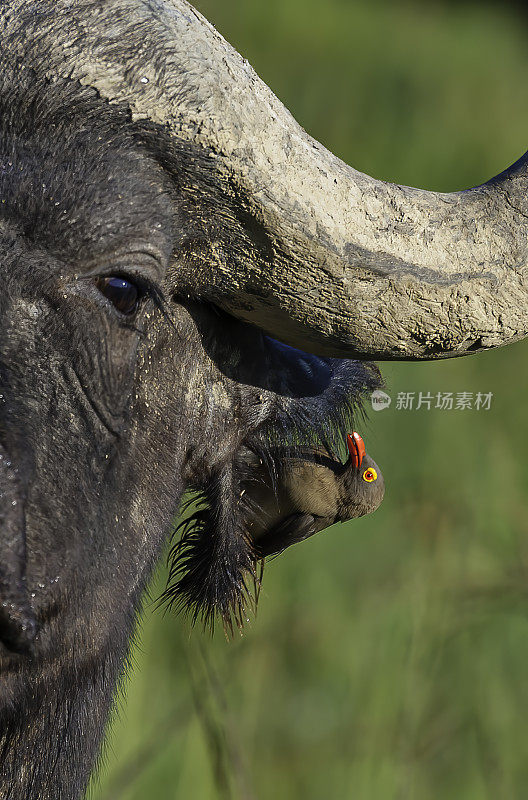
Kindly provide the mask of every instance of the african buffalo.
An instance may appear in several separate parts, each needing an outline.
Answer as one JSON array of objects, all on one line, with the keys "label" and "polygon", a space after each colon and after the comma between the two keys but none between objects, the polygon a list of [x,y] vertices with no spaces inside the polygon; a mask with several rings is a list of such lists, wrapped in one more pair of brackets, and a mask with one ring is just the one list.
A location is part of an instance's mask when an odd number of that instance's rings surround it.
[{"label": "african buffalo", "polygon": [[[185,0],[4,0],[0,7],[0,484],[2,496],[0,591],[1,689],[1,797],[31,800],[73,800],[81,795],[93,768],[146,583],[171,530],[184,490],[190,486],[205,495],[208,516],[178,563],[180,595],[195,615],[221,613],[228,624],[241,618],[256,553],[244,527],[248,508],[240,501],[255,458],[281,481],[282,459],[323,450],[331,456],[344,438],[364,395],[380,384],[379,372],[367,359],[428,359],[460,355],[504,344],[527,335],[527,157],[483,186],[450,195],[380,183],[348,167],[305,133],[249,66]],[[282,548],[273,540],[260,554]]]}]

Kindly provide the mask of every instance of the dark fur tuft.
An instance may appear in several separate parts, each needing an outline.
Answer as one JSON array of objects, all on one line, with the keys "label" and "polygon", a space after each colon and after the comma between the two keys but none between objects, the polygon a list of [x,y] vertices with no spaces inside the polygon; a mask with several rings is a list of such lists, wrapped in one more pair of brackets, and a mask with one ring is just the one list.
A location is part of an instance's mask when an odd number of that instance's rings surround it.
[{"label": "dark fur tuft", "polygon": [[205,489],[186,503],[186,508],[195,503],[196,510],[178,525],[176,533],[181,532],[181,537],[172,548],[169,555],[171,563],[168,586],[161,599],[167,601],[168,605],[188,613],[194,623],[200,618],[206,627],[214,628],[215,616],[220,615],[226,632],[232,634],[234,625],[241,630],[247,617],[248,609],[254,606],[254,599],[248,585],[249,578],[253,586],[256,579],[255,560],[251,544],[244,530],[245,512],[233,469],[228,466],[212,479]]}]

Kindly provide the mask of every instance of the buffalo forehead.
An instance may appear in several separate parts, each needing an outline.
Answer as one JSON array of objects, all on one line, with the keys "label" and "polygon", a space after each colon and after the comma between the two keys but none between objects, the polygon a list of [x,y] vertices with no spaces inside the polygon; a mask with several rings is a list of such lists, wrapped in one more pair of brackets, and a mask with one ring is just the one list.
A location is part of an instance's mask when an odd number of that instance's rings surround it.
[{"label": "buffalo forehead", "polygon": [[18,92],[6,87],[0,78],[0,219],[13,225],[28,239],[78,270],[101,255],[124,250],[130,244],[149,243],[166,263],[170,259],[172,214],[169,181],[163,170],[139,143],[125,115],[79,87],[61,84],[18,87]]}]

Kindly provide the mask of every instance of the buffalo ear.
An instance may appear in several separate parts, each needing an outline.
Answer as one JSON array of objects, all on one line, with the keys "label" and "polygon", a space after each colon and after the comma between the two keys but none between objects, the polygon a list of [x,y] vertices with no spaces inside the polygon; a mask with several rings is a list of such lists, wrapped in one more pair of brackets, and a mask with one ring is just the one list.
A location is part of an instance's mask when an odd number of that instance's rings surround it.
[{"label": "buffalo ear", "polygon": [[18,484],[17,476],[5,454],[0,447],[0,641],[11,651],[22,654],[30,652],[37,632],[36,620],[28,598],[25,573],[26,567],[25,515]]}]

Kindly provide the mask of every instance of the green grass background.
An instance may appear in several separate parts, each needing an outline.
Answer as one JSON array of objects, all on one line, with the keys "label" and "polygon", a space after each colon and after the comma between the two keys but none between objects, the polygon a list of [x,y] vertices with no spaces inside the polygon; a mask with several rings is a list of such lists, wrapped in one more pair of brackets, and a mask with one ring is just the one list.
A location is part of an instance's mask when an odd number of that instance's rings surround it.
[{"label": "green grass background", "polygon": [[[528,344],[439,364],[382,364],[391,395],[401,391],[481,391],[494,393],[491,411],[398,411],[394,408],[373,414],[361,430],[369,451],[383,468],[388,489],[382,508],[371,517],[334,528],[299,546],[267,566],[258,615],[240,638],[228,643],[220,632],[211,640],[178,618],[146,608],[131,676],[113,728],[102,774],[93,789],[94,800],[164,800],[230,798],[237,800],[514,800],[528,797],[528,541],[527,378],[524,366]],[[309,132],[357,169],[391,181],[447,191],[478,184],[516,160],[527,146],[528,106],[526,99],[528,57],[526,20],[502,5],[424,3],[381,0],[202,0],[196,5],[255,68]],[[160,592],[166,574],[162,568],[152,596]]]}]

